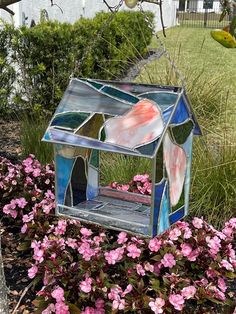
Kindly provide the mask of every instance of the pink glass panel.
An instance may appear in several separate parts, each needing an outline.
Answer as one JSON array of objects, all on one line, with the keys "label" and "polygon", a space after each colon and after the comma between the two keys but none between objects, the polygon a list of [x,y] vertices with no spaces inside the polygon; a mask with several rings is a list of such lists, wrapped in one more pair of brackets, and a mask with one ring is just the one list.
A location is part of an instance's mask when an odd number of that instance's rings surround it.
[{"label": "pink glass panel", "polygon": [[109,119],[104,125],[106,134],[106,142],[115,144],[130,148],[134,148],[142,145],[151,142],[160,136],[163,130],[164,126],[160,110],[158,108],[151,100],[143,99],[133,106],[131,110],[126,114],[122,116]]},{"label": "pink glass panel", "polygon": [[184,184],[186,171],[187,160],[186,155],[184,151],[181,147],[177,145],[172,142],[168,133],[167,132],[164,138],[164,143],[163,147],[164,151],[164,159],[169,180],[170,188],[170,197],[171,205],[173,206],[177,205],[181,195]]}]

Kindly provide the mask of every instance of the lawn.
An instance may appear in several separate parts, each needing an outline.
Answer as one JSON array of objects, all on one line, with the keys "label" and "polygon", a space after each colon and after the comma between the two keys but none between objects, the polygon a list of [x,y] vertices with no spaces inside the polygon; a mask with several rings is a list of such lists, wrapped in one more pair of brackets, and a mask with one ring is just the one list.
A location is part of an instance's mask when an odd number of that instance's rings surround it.
[{"label": "lawn", "polygon": [[[165,39],[161,33],[160,36],[164,43],[172,58],[178,66],[186,78],[188,88],[192,87],[188,85],[193,84],[193,79],[198,78],[203,82],[210,87],[213,85],[218,84],[220,95],[225,95],[229,90],[229,100],[232,105],[236,103],[236,70],[236,49],[226,49],[211,38],[209,29],[199,28],[192,28],[176,27],[167,30],[167,36]],[[165,60],[159,60],[151,64],[151,78],[160,77],[161,73],[165,78],[166,68],[163,64]],[[150,46],[154,48],[158,47],[156,39],[154,37]],[[139,80],[148,79],[142,76]],[[233,105],[230,110],[234,109]]]}]

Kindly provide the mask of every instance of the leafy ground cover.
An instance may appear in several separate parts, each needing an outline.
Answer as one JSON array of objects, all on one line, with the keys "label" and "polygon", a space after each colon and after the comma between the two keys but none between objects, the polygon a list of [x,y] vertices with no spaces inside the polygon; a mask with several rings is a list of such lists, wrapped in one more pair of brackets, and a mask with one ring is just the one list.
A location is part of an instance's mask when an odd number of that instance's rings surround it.
[{"label": "leafy ground cover", "polygon": [[[77,221],[54,217],[54,174],[53,165],[43,166],[31,155],[21,163],[14,165],[4,158],[0,159],[1,179],[0,189],[1,203],[1,214],[8,223],[21,231],[18,237],[19,244],[18,249],[20,258],[27,257],[28,277],[33,280],[32,285],[37,296],[33,303],[38,313],[48,314],[53,313],[61,314],[74,313],[93,314],[116,313],[157,313],[170,312],[203,313],[207,311],[211,313],[220,313],[232,311],[235,306],[233,289],[229,289],[232,279],[235,278],[236,264],[235,250],[236,222],[235,217],[226,223],[222,231],[218,231],[200,218],[195,218],[188,221],[176,223],[173,228],[162,235],[153,239],[141,239],[123,232],[110,231],[94,225],[82,224]],[[147,189],[143,190],[145,183],[150,184],[148,175],[134,177],[132,184],[142,193],[148,193]],[[123,189],[124,186],[114,184],[113,188]],[[27,314],[28,308],[22,308]],[[13,289],[14,295],[18,293]],[[19,267],[18,272],[23,272]],[[11,273],[13,279],[15,274]]]}]

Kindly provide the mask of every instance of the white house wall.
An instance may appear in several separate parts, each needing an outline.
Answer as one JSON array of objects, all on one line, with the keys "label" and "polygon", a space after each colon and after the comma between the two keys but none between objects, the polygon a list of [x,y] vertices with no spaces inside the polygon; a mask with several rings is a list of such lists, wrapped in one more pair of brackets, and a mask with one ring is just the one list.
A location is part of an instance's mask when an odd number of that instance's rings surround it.
[{"label": "white house wall", "polygon": [[[50,0],[22,0],[22,1],[11,6],[8,6],[16,13],[13,19],[16,26],[19,26],[23,24],[30,25],[33,19],[36,23],[40,20],[40,13],[44,8],[47,12],[50,19],[54,20],[54,19],[58,20],[62,22],[66,22],[73,23],[81,17],[81,16],[90,18],[94,16],[97,12],[101,11],[108,12],[108,10],[102,0],[53,0],[59,7],[55,6],[51,7]],[[176,9],[178,6],[178,1],[170,0],[163,0],[163,13],[164,23],[166,27],[170,27],[176,25]],[[150,4],[144,4],[143,6],[145,10],[149,10],[155,13],[156,30],[160,30],[161,28],[159,8],[158,6]],[[12,18],[7,12],[0,10],[0,17],[10,22]],[[117,4],[120,0],[108,0],[108,4]],[[127,9],[124,5],[121,9]],[[60,7],[63,11],[63,13],[61,12]]]}]

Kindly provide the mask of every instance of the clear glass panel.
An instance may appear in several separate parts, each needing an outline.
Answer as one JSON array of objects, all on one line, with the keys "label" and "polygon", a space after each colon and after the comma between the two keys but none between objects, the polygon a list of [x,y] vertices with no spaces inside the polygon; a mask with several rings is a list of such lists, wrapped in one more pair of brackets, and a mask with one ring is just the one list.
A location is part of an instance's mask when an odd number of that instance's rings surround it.
[{"label": "clear glass panel", "polygon": [[98,139],[99,135],[99,132],[104,122],[102,114],[94,114],[78,129],[76,130],[75,134],[88,137],[89,138],[91,138]]},{"label": "clear glass panel", "polygon": [[106,142],[134,149],[134,148],[153,141],[160,136],[164,128],[164,124],[159,109],[151,102],[145,99],[135,104],[129,112],[121,117],[117,117],[107,120],[104,127],[106,134]]},{"label": "clear glass panel", "polygon": [[161,109],[163,111],[169,107],[175,104],[177,100],[178,96],[178,94],[165,92],[147,92],[149,93],[145,93],[138,95],[140,96],[138,97],[145,98],[152,100],[158,104],[158,105]]},{"label": "clear glass panel", "polygon": [[171,206],[173,207],[177,205],[183,189],[185,178],[187,163],[187,158],[184,149],[177,145],[172,142],[168,131],[165,135],[163,144],[164,156],[165,167],[167,172],[170,188],[170,194]]},{"label": "clear glass panel", "polygon": [[79,80],[72,80],[65,93],[57,109],[56,113],[67,111],[75,111],[100,113],[104,113],[114,115],[121,115],[131,108],[132,104],[122,100],[123,99],[118,100],[106,94],[102,93],[98,90],[86,82]]},{"label": "clear glass panel", "polygon": [[70,182],[72,191],[73,201],[73,205],[76,205],[81,202],[85,200],[86,200],[87,180],[88,166],[87,161],[82,158],[83,157],[78,157],[75,162],[72,173]]},{"label": "clear glass panel", "polygon": [[161,144],[158,150],[156,157],[156,168],[155,179],[155,183],[159,183],[163,178],[164,174],[164,170],[163,157],[163,144]]},{"label": "clear glass panel", "polygon": [[135,155],[141,155],[138,151],[134,151],[127,148],[125,148],[113,145],[108,143],[104,143],[97,140],[72,134],[67,132],[55,129],[51,129],[47,132],[49,132],[50,138],[51,141],[56,143],[58,142],[62,144],[64,143],[67,144],[75,146],[84,147],[100,150],[130,154]]}]

